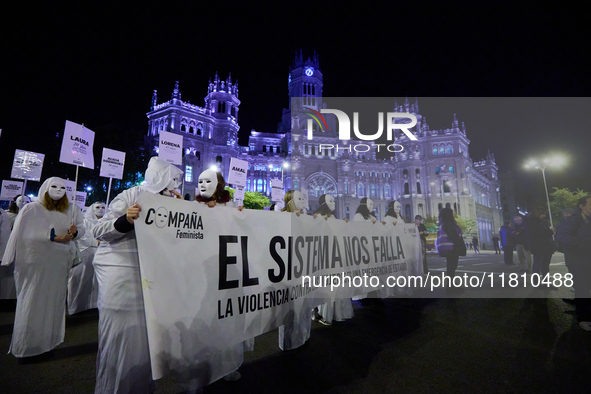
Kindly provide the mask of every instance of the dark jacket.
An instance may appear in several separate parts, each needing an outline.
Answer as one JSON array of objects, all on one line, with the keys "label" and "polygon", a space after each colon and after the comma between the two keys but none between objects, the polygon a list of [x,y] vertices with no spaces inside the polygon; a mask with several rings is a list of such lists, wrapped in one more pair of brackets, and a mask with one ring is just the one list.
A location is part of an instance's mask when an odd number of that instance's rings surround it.
[{"label": "dark jacket", "polygon": [[530,250],[533,255],[544,255],[553,254],[555,250],[554,248],[553,231],[549,228],[548,223],[538,218],[529,218],[526,227],[526,232]]},{"label": "dark jacket", "polygon": [[515,224],[514,227],[513,231],[513,235],[515,239],[515,243],[518,245],[524,245],[524,246],[526,250],[530,250],[528,246],[528,240],[526,232],[526,223],[524,218],[523,221],[521,225],[519,225]]},{"label": "dark jacket", "polygon": [[436,243],[436,247],[439,254],[443,257],[459,256],[458,250],[465,250],[465,244],[464,244],[462,231],[458,225],[454,223],[446,223],[445,226],[442,222],[439,226]]},{"label": "dark jacket", "polygon": [[502,226],[499,231],[501,244],[503,246],[514,246],[515,244],[515,240],[513,236],[513,232],[511,227],[509,226]]},{"label": "dark jacket", "polygon": [[569,264],[582,264],[591,265],[591,225],[588,218],[583,217],[580,209],[577,209],[574,214],[567,218],[559,225],[556,237],[562,244],[566,259]]}]

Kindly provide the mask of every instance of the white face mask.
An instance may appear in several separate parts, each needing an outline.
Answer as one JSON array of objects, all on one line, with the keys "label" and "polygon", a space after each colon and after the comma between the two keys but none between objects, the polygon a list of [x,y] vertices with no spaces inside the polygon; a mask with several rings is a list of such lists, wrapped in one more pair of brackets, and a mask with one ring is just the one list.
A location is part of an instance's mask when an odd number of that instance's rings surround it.
[{"label": "white face mask", "polygon": [[94,212],[96,217],[100,219],[101,218],[104,216],[106,208],[104,204],[103,206],[102,204],[100,205],[96,205],[94,208]]},{"label": "white face mask", "polygon": [[367,199],[366,204],[368,209],[370,213],[373,212],[374,206],[374,204],[372,200],[371,199]]},{"label": "white face mask", "polygon": [[166,189],[169,190],[177,190],[181,184],[182,182],[182,180],[178,178],[182,177],[179,175],[171,180],[167,186]]},{"label": "white face mask", "polygon": [[66,193],[66,187],[64,182],[60,180],[54,180],[50,185],[47,193],[48,193],[50,198],[55,201],[60,200]]},{"label": "white face mask", "polygon": [[401,208],[401,204],[399,202],[395,202],[393,207],[395,212],[395,213],[400,214]]},{"label": "white face mask", "polygon": [[331,212],[334,211],[336,207],[336,203],[333,196],[329,195],[326,195],[325,200],[325,202],[327,206]]},{"label": "white face mask", "polygon": [[205,198],[210,198],[214,193],[218,184],[216,171],[210,170],[206,170],[200,174],[198,180],[200,195]]},{"label": "white face mask", "polygon": [[293,195],[293,199],[294,205],[297,210],[302,210],[304,207],[304,198],[302,193],[298,191],[294,191]]},{"label": "white face mask", "polygon": [[30,203],[30,201],[29,197],[25,196],[19,196],[16,200],[16,204],[19,209],[22,209],[26,204]]}]

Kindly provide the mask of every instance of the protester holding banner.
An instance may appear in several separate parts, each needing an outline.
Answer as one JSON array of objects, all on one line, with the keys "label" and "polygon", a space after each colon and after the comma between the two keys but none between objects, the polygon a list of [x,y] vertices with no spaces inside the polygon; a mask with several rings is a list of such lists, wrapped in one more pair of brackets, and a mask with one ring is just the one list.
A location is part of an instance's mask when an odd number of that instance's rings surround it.
[{"label": "protester holding banner", "polygon": [[285,204],[284,208],[281,209],[281,213],[282,212],[296,213],[296,215],[301,215],[304,211],[304,197],[302,193],[296,190],[290,190],[286,192],[283,199]]},{"label": "protester holding banner", "polygon": [[104,203],[100,202],[96,202],[87,209],[84,215],[84,221],[85,235],[76,241],[81,255],[82,263],[71,269],[68,282],[68,295],[67,299],[68,309],[68,314],[72,315],[90,309],[97,308],[98,286],[92,263],[98,246],[98,242],[94,237],[92,233],[92,229],[99,219],[104,216],[106,207]]},{"label": "protester holding banner", "polygon": [[405,223],[405,222],[400,213],[401,209],[401,204],[397,201],[393,201],[389,203],[387,212],[386,213],[384,219],[385,222],[390,223],[395,226],[398,223]]},{"label": "protester holding banner", "polygon": [[99,346],[97,360],[96,393],[150,393],[153,388],[149,351],[137,247],[134,228],[134,222],[139,216],[141,208],[136,202],[141,192],[159,193],[168,195],[181,184],[183,172],[176,167],[156,157],[151,157],[145,175],[145,184],[126,190],[120,194],[110,203],[108,212],[99,220],[93,229],[93,236],[100,241],[93,263],[99,286],[98,304],[99,312]]},{"label": "protester holding banner", "polygon": [[360,200],[360,204],[356,211],[353,221],[370,221],[376,224],[377,220],[376,216],[373,211],[374,205],[372,200],[368,198],[363,198]]},{"label": "protester holding banner", "polygon": [[[343,321],[354,317],[354,313],[351,298],[347,298],[345,299],[337,299],[333,302],[330,302],[320,305],[319,312],[320,317],[319,321],[321,324],[328,325],[332,324],[332,321]],[[314,215],[319,215],[326,220],[330,218],[336,219],[334,212],[336,207],[336,203],[333,196],[328,194],[324,194],[319,197],[319,206]]]},{"label": "protester holding banner", "polygon": [[208,169],[200,174],[198,178],[198,187],[200,191],[200,194],[195,196],[195,201],[202,203],[206,203],[209,207],[213,207],[217,204],[224,205],[230,201],[230,193],[225,188],[226,183],[221,173],[211,169]]},{"label": "protester holding banner", "polygon": [[[279,346],[281,350],[291,350],[300,347],[309,339],[311,330],[312,310],[313,304],[308,307],[303,307],[299,316],[292,314],[289,315],[283,325],[279,327]],[[296,190],[290,190],[285,193],[284,198],[285,206],[281,212],[295,213],[298,217],[303,212],[304,206],[304,198],[301,192]]]},{"label": "protester holding banner", "polygon": [[72,266],[75,255],[76,247],[72,240],[85,234],[82,215],[79,208],[69,203],[66,193],[65,180],[54,177],[46,180],[40,188],[38,201],[25,205],[18,215],[2,260],[3,266],[15,262],[15,281],[17,293],[17,306],[12,340],[9,352],[20,358],[39,355],[49,351],[63,342],[65,331],[65,312],[68,271]]}]

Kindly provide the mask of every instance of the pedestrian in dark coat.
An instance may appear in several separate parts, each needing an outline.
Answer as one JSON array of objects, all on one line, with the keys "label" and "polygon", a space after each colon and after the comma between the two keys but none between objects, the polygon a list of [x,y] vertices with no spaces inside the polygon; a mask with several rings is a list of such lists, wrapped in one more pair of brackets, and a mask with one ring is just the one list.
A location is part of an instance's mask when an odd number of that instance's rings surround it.
[{"label": "pedestrian in dark coat", "polygon": [[540,207],[536,207],[529,213],[526,225],[526,232],[530,249],[533,256],[533,263],[532,274],[537,273],[543,278],[549,273],[549,267],[552,256],[555,250],[553,237],[556,232],[555,228],[550,228],[545,219],[547,216],[547,209]]},{"label": "pedestrian in dark coat", "polygon": [[466,252],[461,229],[456,223],[453,214],[453,210],[450,208],[443,208],[440,213],[439,220],[439,228],[437,238],[437,249],[440,256],[445,257],[447,264],[447,276],[454,277],[460,255],[466,256]]},{"label": "pedestrian in dark coat", "polygon": [[557,233],[557,240],[562,243],[563,249],[570,273],[573,275],[573,281],[575,293],[575,302],[577,317],[582,328],[591,332],[591,301],[590,297],[591,287],[591,226],[590,222],[591,214],[591,195],[581,198],[578,202],[576,212],[562,222]]}]

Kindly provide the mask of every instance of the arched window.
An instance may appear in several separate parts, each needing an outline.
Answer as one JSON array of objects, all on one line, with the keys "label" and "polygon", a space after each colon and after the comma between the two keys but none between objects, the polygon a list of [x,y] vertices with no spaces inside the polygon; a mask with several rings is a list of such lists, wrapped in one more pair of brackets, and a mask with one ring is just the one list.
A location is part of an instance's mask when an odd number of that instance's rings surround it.
[{"label": "arched window", "polygon": [[403,172],[403,177],[406,178],[408,177],[409,173],[407,169],[404,169]]},{"label": "arched window", "polygon": [[377,193],[376,195],[376,188],[375,184],[371,184],[370,196],[372,197],[376,197]]},{"label": "arched window", "polygon": [[189,132],[190,134],[194,134],[194,129],[195,131],[194,127],[190,126],[192,127],[189,127]]},{"label": "arched window", "polygon": [[438,149],[437,145],[434,145],[433,148],[433,155],[437,155],[438,153]]},{"label": "arched window", "polygon": [[406,195],[410,194],[409,185],[407,181],[404,185],[404,194]]},{"label": "arched window", "polygon": [[257,187],[256,191],[259,192],[263,192],[263,183],[262,179],[258,179],[257,182]]},{"label": "arched window", "polygon": [[444,155],[445,153],[445,147],[443,146],[442,145],[439,149],[439,153],[440,155]]},{"label": "arched window", "polygon": [[450,188],[450,184],[449,181],[444,181],[443,183],[443,187],[444,193],[449,193],[451,192]]},{"label": "arched window", "polygon": [[185,132],[186,132],[186,126],[185,124],[181,124],[181,128],[180,131]]},{"label": "arched window", "polygon": [[231,115],[235,117],[236,113],[235,108],[236,107],[232,105],[231,108]]},{"label": "arched window", "polygon": [[325,188],[321,186],[317,186],[314,190],[315,194],[315,197],[319,197],[324,194],[326,193]]},{"label": "arched window", "polygon": [[418,215],[423,216],[424,216],[424,209],[423,204],[418,204]]},{"label": "arched window", "polygon": [[363,184],[359,183],[361,184],[358,184],[357,192],[358,196],[364,196],[364,188]]},{"label": "arched window", "polygon": [[406,204],[405,209],[405,211],[406,221],[409,222],[411,221],[411,208],[410,204]]},{"label": "arched window", "polygon": [[197,128],[196,130],[196,134],[197,136],[201,136],[202,134],[202,130],[201,128]]},{"label": "arched window", "polygon": [[416,188],[417,194],[422,194],[421,189],[421,185],[418,181],[416,184]]},{"label": "arched window", "polygon": [[448,145],[446,149],[446,154],[453,154],[453,149],[452,145]]},{"label": "arched window", "polygon": [[384,185],[384,196],[385,198],[389,198],[391,197],[390,194],[390,186],[388,185]]}]

